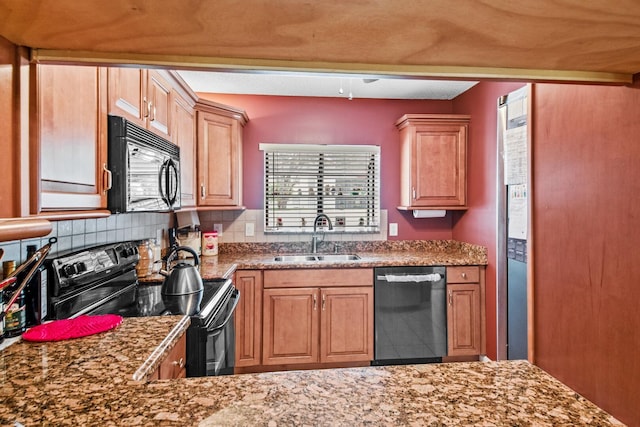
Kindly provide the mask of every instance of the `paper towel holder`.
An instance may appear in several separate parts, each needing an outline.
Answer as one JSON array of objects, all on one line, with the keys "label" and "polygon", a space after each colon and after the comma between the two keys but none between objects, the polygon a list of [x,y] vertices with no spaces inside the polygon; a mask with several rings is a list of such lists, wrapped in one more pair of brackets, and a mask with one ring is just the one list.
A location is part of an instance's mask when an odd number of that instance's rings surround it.
[{"label": "paper towel holder", "polygon": [[424,210],[426,209],[419,210],[415,210],[415,209],[411,212],[413,212],[413,217],[416,218],[441,218],[445,216],[447,211],[445,210]]}]

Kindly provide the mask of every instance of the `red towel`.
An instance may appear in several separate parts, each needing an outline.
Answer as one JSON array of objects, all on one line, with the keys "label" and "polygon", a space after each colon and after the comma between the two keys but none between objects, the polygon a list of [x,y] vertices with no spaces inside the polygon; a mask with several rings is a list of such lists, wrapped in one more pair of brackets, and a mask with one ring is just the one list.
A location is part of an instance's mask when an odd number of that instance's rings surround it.
[{"label": "red towel", "polygon": [[57,320],[32,327],[22,335],[22,340],[38,342],[67,340],[91,335],[110,330],[119,325],[122,321],[122,317],[118,315],[108,314],[104,315],[82,315],[73,319],[65,319]]}]

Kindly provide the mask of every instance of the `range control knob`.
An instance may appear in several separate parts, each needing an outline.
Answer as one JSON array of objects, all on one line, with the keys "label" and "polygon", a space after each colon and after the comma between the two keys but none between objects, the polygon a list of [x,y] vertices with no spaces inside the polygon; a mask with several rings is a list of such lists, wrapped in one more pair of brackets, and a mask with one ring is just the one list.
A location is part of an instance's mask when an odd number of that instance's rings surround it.
[{"label": "range control knob", "polygon": [[136,248],[134,247],[126,247],[121,251],[121,255],[126,258],[126,257],[130,257],[135,255],[136,253]]},{"label": "range control knob", "polygon": [[62,266],[60,270],[61,276],[64,277],[70,277],[78,273],[77,269],[76,264],[67,264],[63,266]]},{"label": "range control knob", "polygon": [[75,269],[77,273],[79,273],[86,272],[87,270],[86,264],[83,262],[79,262],[75,264],[74,265]]}]

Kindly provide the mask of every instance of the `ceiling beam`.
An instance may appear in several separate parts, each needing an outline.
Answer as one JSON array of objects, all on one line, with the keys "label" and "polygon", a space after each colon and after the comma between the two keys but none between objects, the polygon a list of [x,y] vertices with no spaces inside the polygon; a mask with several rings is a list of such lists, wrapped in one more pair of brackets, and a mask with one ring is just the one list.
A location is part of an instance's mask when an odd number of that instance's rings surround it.
[{"label": "ceiling beam", "polygon": [[329,73],[349,75],[355,75],[458,80],[508,80],[534,82],[570,82],[629,85],[633,83],[633,74],[586,71],[577,71],[456,66],[370,64],[296,61],[193,56],[137,54],[64,50],[32,49],[31,59],[38,63],[106,65],[107,66],[124,65],[179,69],[222,71],[261,72],[322,73]]}]

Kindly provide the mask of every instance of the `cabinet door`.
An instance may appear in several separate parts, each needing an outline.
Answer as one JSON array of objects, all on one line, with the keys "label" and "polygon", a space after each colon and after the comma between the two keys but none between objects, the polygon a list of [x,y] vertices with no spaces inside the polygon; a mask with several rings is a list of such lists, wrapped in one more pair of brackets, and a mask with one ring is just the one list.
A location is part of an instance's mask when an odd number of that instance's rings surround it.
[{"label": "cabinet door", "polygon": [[481,338],[481,304],[480,285],[476,283],[472,284],[459,284],[447,285],[448,305],[447,319],[448,351],[448,356],[461,356],[478,355],[482,353]]},{"label": "cabinet door", "polygon": [[241,297],[235,313],[235,329],[236,333],[235,354],[236,355],[235,366],[240,367],[253,366],[260,365],[261,357],[262,313],[262,271],[256,271],[240,270],[235,273],[235,285],[240,292]]},{"label": "cabinet door", "polygon": [[451,124],[452,125],[422,126],[418,127],[415,134],[412,160],[413,164],[411,175],[412,206],[464,206],[466,202],[466,126]]},{"label": "cabinet door", "polygon": [[37,161],[32,166],[32,173],[39,173],[39,177],[33,181],[39,183],[39,189],[34,189],[33,194],[40,195],[40,201],[32,199],[32,212],[37,213],[43,210],[84,209],[95,209],[106,208],[106,194],[103,183],[107,155],[106,134],[106,77],[105,70],[98,67],[82,66],[36,65],[33,69],[35,82],[35,101],[32,105],[32,123],[36,124],[31,135],[34,151],[40,155],[33,158]]},{"label": "cabinet door", "polygon": [[198,112],[198,179],[200,195],[199,205],[229,207],[239,207],[241,203],[241,161],[242,151],[241,126],[235,119],[206,112]]},{"label": "cabinet door", "polygon": [[263,295],[263,361],[263,365],[314,363],[318,362],[318,326],[319,320],[318,309],[319,290],[315,288],[294,288],[290,289],[265,289]]},{"label": "cabinet door", "polygon": [[134,68],[118,68],[114,67],[108,69],[108,84],[109,114],[124,117],[142,127],[146,127],[145,121],[148,115],[148,101],[146,97],[146,70]]},{"label": "cabinet door", "polygon": [[186,367],[185,363],[186,359],[186,334],[183,334],[176,344],[162,362],[159,367],[156,374],[151,376],[151,380],[156,379],[163,379],[186,378]]},{"label": "cabinet door", "polygon": [[164,138],[169,139],[170,133],[170,116],[172,108],[171,91],[171,87],[167,80],[156,70],[149,70],[147,82],[147,97],[149,102],[147,128]]},{"label": "cabinet door", "polygon": [[369,361],[373,359],[373,287],[356,287],[354,288],[327,288],[321,290],[321,307],[320,362],[344,362]]},{"label": "cabinet door", "polygon": [[172,142],[180,147],[181,201],[182,208],[196,206],[196,145],[195,122],[194,111],[184,100],[176,96],[174,97],[172,117]]}]

